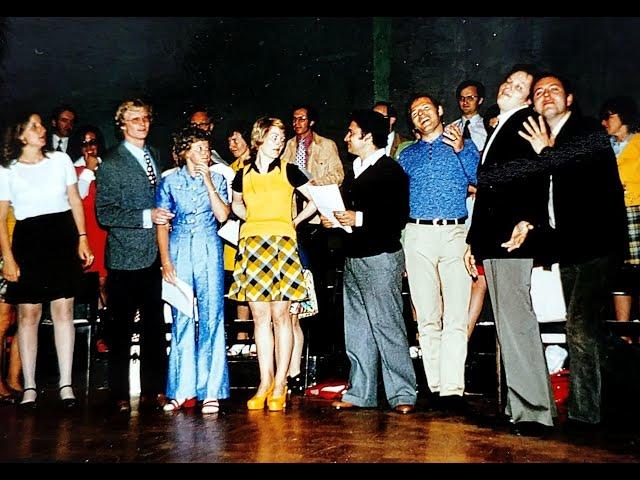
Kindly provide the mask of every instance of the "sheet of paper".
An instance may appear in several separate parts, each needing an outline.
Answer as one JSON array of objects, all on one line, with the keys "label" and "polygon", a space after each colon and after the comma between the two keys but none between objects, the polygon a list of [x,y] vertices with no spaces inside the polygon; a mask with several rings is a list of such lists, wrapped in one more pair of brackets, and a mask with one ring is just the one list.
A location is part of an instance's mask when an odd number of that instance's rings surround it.
[{"label": "sheet of paper", "polygon": [[344,203],[339,190],[338,185],[334,184],[318,186],[309,185],[309,192],[321,215],[322,215],[331,221],[335,228],[342,228],[349,233],[352,233],[352,228],[349,226],[342,226],[332,213],[335,211],[346,211]]},{"label": "sheet of paper", "polygon": [[218,229],[218,235],[228,242],[232,244],[237,246],[239,237],[240,221],[238,220],[228,220]]},{"label": "sheet of paper", "polygon": [[162,284],[162,299],[176,308],[182,313],[186,315],[190,318],[193,318],[194,312],[194,297],[192,288],[185,282],[179,279],[178,278],[175,285],[168,282],[163,279]]}]

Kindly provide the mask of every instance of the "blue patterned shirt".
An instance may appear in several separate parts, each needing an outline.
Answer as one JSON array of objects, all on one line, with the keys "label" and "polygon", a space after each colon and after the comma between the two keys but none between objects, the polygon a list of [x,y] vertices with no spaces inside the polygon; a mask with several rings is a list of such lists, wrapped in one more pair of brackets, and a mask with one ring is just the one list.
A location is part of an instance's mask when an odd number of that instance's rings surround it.
[{"label": "blue patterned shirt", "polygon": [[456,155],[452,147],[443,142],[443,136],[441,135],[431,143],[421,140],[403,150],[400,155],[398,161],[409,177],[410,209],[410,217],[417,219],[453,219],[467,216],[466,200],[468,185],[477,183],[477,168],[480,158],[478,150],[471,139],[465,139],[463,150]]}]

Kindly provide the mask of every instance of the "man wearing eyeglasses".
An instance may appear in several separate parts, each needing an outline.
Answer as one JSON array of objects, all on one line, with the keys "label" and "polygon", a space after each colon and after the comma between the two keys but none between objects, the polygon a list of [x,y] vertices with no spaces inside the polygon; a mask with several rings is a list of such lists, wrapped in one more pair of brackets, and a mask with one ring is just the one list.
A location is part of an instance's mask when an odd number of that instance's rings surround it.
[{"label": "man wearing eyeglasses", "polygon": [[[200,108],[192,111],[191,115],[188,118],[191,126],[199,128],[212,136],[215,124],[209,112],[206,108]],[[221,165],[228,166],[228,164],[213,147],[213,139],[212,137],[210,142],[211,148],[211,158],[214,165]],[[217,172],[223,174],[227,179],[229,175],[229,170],[225,169],[225,172]],[[231,180],[227,180],[231,182],[233,178],[233,173],[231,173]]]},{"label": "man wearing eyeglasses", "polygon": [[486,142],[487,134],[483,122],[483,120],[478,111],[480,105],[484,102],[485,88],[483,84],[474,80],[466,80],[459,84],[456,90],[456,96],[459,108],[462,113],[462,117],[453,122],[463,133],[463,138],[471,138],[480,153],[482,151]]},{"label": "man wearing eyeglasses", "polygon": [[[108,230],[106,257],[108,273],[107,287],[113,319],[109,361],[111,394],[119,412],[127,414],[131,409],[129,398],[130,389],[129,378],[130,352],[132,333],[138,329],[140,336],[140,407],[161,408],[167,400],[164,395],[168,368],[166,333],[161,296],[162,275],[156,236],[156,225],[166,225],[175,216],[168,210],[156,207],[155,193],[162,169],[158,151],[146,143],[152,119],[152,107],[138,98],[121,103],[114,118],[117,130],[123,137],[123,141],[109,152],[97,172],[96,210],[99,222]],[[139,327],[134,325],[138,309],[140,313]]]},{"label": "man wearing eyeglasses", "polygon": [[[315,129],[318,119],[317,111],[313,106],[306,104],[297,104],[292,108],[292,125],[295,136],[287,141],[282,157],[287,162],[296,164],[309,178],[312,185],[342,184],[344,177],[344,169],[335,142],[316,133]],[[329,232],[321,227],[319,214],[301,223],[296,228],[303,267],[310,270],[314,279],[320,315],[326,312],[327,303],[325,280],[330,263],[329,250]],[[304,337],[297,314],[292,316],[294,335],[294,346],[289,370],[290,386],[293,393],[302,393],[304,385],[300,370]],[[296,204],[295,208],[299,212],[304,206],[306,200],[297,194],[294,200]],[[332,329],[325,328],[317,335],[328,339]]]}]

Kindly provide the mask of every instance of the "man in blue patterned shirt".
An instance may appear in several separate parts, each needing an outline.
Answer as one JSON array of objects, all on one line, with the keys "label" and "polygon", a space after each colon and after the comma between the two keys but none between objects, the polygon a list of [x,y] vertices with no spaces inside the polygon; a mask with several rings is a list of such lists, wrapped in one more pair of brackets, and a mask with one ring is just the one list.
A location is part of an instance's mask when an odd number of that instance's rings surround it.
[{"label": "man in blue patterned shirt", "polygon": [[410,218],[405,230],[404,247],[410,291],[417,315],[419,339],[426,376],[430,391],[439,394],[442,407],[459,410],[464,407],[464,372],[467,349],[467,325],[471,280],[465,269],[463,258],[465,250],[466,229],[464,224],[467,217],[466,200],[468,185],[476,183],[476,172],[479,160],[478,150],[471,139],[464,139],[461,129],[454,124],[444,128],[442,121],[443,107],[432,95],[419,95],[411,101],[409,111],[413,125],[420,134],[420,140],[402,151],[398,161],[409,177]]}]

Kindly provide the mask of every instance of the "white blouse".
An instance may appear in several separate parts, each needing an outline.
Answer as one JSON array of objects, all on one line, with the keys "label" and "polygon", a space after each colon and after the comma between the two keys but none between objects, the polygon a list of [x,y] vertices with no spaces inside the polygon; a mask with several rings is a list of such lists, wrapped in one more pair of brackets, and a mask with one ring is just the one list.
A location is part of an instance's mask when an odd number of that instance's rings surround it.
[{"label": "white blouse", "polygon": [[74,167],[70,158],[66,153],[56,151],[48,152],[46,157],[37,164],[29,164],[21,163],[15,160],[6,168],[0,167],[0,201],[9,201],[13,206],[16,219],[21,220],[42,215],[67,211],[71,208],[67,192],[67,187],[78,182]]}]

